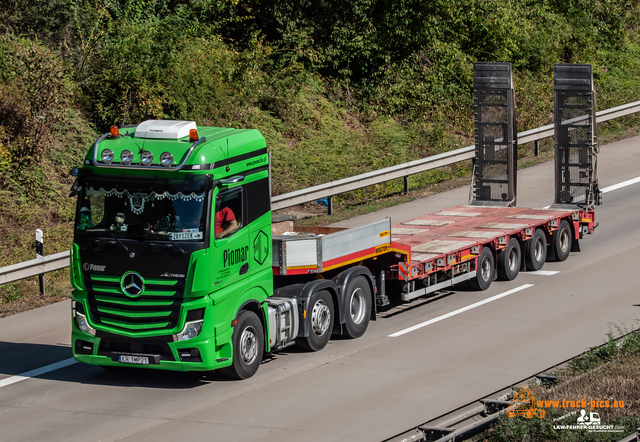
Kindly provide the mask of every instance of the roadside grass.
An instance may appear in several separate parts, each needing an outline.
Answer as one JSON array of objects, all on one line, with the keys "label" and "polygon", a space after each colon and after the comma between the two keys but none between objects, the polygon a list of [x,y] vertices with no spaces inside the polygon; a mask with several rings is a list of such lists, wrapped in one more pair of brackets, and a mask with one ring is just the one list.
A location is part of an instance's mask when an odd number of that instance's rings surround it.
[{"label": "roadside grass", "polygon": [[[535,394],[536,401],[578,401],[584,399],[587,405],[586,412],[598,412],[602,425],[622,428],[622,432],[591,432],[581,429],[554,429],[554,425],[559,426],[576,425],[582,405],[571,408],[545,408],[546,414],[544,418],[532,418],[500,416],[496,424],[484,432],[470,439],[471,442],[542,441],[575,442],[618,441],[635,432],[640,421],[640,334],[636,325],[635,331],[630,332],[624,327],[613,326],[603,346],[593,348],[572,361],[568,366],[551,374],[558,376],[558,382],[552,387],[537,385],[528,386]],[[624,401],[623,406],[613,407],[614,401]],[[604,406],[598,401],[609,401],[609,407]],[[590,401],[597,401],[592,409]]]}]

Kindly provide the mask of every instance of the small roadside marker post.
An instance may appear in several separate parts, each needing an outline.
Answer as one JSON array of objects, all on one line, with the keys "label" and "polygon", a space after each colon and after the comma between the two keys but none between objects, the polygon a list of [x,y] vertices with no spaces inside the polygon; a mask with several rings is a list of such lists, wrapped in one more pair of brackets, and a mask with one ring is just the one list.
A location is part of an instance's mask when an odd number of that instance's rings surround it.
[{"label": "small roadside marker post", "polygon": [[[43,233],[41,229],[36,229],[36,258],[44,258],[43,241]],[[44,273],[39,275],[39,287],[41,296],[45,296],[45,286]]]}]

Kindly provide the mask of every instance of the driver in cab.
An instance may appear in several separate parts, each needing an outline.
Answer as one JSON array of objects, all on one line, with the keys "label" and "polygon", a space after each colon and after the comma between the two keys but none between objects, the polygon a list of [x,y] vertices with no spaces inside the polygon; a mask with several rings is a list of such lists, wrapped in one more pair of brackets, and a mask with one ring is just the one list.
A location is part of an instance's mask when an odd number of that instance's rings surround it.
[{"label": "driver in cab", "polygon": [[234,212],[228,207],[224,206],[219,209],[215,214],[214,221],[214,234],[216,239],[219,239],[227,237],[238,229],[238,223],[235,216]]}]

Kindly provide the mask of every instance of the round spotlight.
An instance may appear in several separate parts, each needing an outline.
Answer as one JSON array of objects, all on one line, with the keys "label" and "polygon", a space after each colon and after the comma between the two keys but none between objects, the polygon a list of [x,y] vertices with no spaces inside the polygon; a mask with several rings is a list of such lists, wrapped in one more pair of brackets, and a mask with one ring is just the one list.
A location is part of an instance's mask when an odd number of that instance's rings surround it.
[{"label": "round spotlight", "polygon": [[164,152],[161,156],[161,162],[162,166],[168,167],[172,165],[173,161],[173,156],[172,154],[168,152]]},{"label": "round spotlight", "polygon": [[141,161],[143,165],[148,166],[152,165],[153,161],[153,155],[152,153],[148,151],[144,151],[141,155]]},{"label": "round spotlight", "polygon": [[105,149],[101,152],[101,156],[102,162],[103,162],[107,164],[111,164],[114,158],[114,156],[113,152],[109,149]]},{"label": "round spotlight", "polygon": [[123,150],[121,154],[121,160],[122,164],[128,165],[132,164],[133,160],[133,155],[131,151],[129,150]]}]

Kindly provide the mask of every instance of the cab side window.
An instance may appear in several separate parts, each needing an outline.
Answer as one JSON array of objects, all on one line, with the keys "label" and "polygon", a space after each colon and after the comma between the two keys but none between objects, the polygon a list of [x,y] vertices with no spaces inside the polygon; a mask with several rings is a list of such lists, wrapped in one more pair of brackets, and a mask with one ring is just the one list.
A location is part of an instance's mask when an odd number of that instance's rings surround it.
[{"label": "cab side window", "polygon": [[242,199],[243,195],[242,188],[238,187],[221,193],[217,197],[215,206],[214,223],[214,234],[216,239],[220,239],[228,237],[243,227],[243,209]]}]

